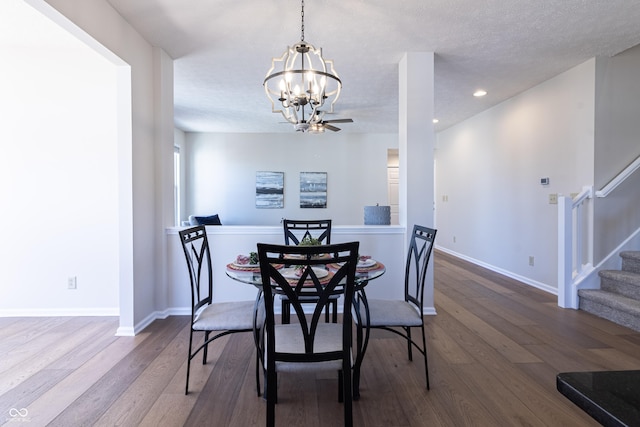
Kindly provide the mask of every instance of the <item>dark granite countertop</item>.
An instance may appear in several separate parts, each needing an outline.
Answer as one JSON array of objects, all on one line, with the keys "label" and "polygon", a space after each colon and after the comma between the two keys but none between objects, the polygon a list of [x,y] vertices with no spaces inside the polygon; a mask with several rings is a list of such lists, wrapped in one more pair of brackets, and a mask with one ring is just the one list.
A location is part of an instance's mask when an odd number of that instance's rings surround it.
[{"label": "dark granite countertop", "polygon": [[557,389],[570,400],[604,426],[640,426],[640,370],[633,370],[629,371],[606,371],[561,373],[557,375],[556,381]]}]

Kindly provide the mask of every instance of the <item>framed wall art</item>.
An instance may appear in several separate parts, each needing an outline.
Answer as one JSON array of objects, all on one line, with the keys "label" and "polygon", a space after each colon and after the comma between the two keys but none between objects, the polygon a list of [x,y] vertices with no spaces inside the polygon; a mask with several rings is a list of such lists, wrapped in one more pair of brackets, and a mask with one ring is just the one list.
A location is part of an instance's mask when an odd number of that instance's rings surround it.
[{"label": "framed wall art", "polygon": [[327,172],[300,172],[300,208],[327,208]]},{"label": "framed wall art", "polygon": [[284,172],[257,171],[256,174],[256,208],[284,208]]}]

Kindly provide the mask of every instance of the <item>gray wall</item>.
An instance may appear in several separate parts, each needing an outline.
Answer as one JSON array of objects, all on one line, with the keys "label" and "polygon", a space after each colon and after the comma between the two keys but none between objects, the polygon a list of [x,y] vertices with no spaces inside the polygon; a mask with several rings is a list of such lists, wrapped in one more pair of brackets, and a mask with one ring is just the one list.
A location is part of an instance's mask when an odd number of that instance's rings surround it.
[{"label": "gray wall", "polygon": [[[594,181],[596,190],[600,190],[620,172],[640,155],[640,46],[637,46],[611,58],[598,58],[596,62],[596,100]],[[637,171],[633,177],[615,190],[608,197],[595,199],[594,210],[595,235],[594,240],[594,263],[601,261],[634,231],[640,227],[640,172]]]},{"label": "gray wall", "polygon": [[[387,148],[398,148],[397,134],[350,134],[328,133],[321,135],[295,133],[279,134],[234,134],[188,133],[184,137],[185,175],[185,188],[186,210],[182,219],[186,220],[189,214],[202,215],[219,214],[224,225],[278,225],[283,217],[294,218],[315,219],[332,218],[335,225],[359,225],[364,223],[363,209],[365,205],[387,204]],[[255,183],[257,171],[275,171],[284,172],[284,209],[258,209],[255,203]],[[299,204],[299,172],[327,172],[327,209],[300,209]]]}]

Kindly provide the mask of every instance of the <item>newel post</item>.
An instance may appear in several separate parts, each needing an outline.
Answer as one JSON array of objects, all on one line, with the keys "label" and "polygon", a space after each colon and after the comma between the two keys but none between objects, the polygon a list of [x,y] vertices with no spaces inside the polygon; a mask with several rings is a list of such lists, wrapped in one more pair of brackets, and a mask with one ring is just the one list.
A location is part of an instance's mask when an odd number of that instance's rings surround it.
[{"label": "newel post", "polygon": [[572,199],[564,196],[559,196],[558,201],[558,306],[565,308],[572,308],[577,309],[577,295],[575,295],[572,284],[572,272],[573,268],[572,261],[572,243],[573,239],[572,212]]}]

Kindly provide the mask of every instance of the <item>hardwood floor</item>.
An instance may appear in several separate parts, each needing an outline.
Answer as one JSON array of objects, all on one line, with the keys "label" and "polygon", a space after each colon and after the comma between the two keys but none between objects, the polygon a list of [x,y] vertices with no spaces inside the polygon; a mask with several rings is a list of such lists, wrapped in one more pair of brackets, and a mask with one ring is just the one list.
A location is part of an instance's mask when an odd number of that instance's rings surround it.
[{"label": "hardwood floor", "polygon": [[[360,426],[593,426],[599,425],[555,390],[555,377],[558,372],[586,370],[640,369],[640,334],[583,312],[557,308],[555,297],[437,251],[434,255],[436,316],[427,317],[431,391],[425,389],[422,363],[407,361],[405,344],[395,335],[375,330],[362,370],[361,399],[354,403],[354,424]],[[115,337],[116,318],[60,318],[0,318],[0,424],[13,425],[17,422],[28,422],[30,426],[251,426],[264,424],[265,403],[256,396],[254,373],[255,356],[251,334],[234,334],[211,345],[208,364],[193,363],[189,396],[184,395],[188,317],[173,317],[155,322],[137,337]],[[276,420],[281,426],[342,426],[342,406],[337,401],[337,375],[309,377],[281,374]]]}]

